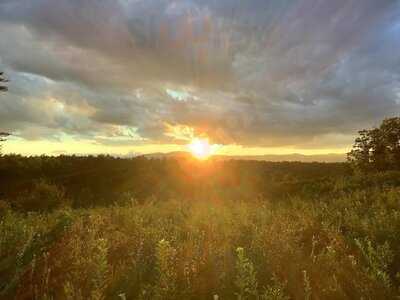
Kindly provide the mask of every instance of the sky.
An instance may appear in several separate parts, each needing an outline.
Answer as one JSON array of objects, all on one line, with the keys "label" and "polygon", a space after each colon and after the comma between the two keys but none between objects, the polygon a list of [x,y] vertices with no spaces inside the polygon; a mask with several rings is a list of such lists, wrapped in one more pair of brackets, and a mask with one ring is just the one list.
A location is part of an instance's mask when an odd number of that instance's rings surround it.
[{"label": "sky", "polygon": [[28,155],[89,154],[107,153],[115,155],[128,155],[142,153],[180,151],[194,138],[204,137],[217,146],[221,154],[244,155],[301,153],[306,154],[342,153],[350,149],[358,130],[377,126],[383,118],[400,115],[400,1],[392,0],[117,0],[1,0],[0,5],[0,68],[10,80],[8,93],[0,93],[0,130],[13,133],[2,152]]}]

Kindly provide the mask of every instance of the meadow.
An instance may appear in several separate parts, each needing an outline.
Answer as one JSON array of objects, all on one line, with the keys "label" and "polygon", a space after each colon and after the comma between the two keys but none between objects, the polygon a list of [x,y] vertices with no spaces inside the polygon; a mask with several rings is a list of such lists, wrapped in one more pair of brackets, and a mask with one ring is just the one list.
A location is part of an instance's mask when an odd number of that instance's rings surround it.
[{"label": "meadow", "polygon": [[400,300],[400,0],[0,0],[0,300],[354,300]]},{"label": "meadow", "polygon": [[2,156],[0,160],[0,299],[288,299],[397,299],[400,293],[400,173],[395,171],[361,175],[352,172],[346,164],[249,162],[243,161],[198,161],[191,159],[118,159],[110,157],[38,157]]}]

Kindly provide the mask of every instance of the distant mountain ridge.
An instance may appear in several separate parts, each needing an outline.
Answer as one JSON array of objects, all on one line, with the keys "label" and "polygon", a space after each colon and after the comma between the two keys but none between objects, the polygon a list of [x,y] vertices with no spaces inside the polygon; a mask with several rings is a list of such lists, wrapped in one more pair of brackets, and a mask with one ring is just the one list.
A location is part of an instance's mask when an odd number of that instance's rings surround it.
[{"label": "distant mountain ridge", "polygon": [[[311,162],[346,162],[346,154],[334,154],[307,155],[296,153],[291,154],[283,154],[281,155],[277,154],[255,155],[232,155],[234,156],[226,155],[214,155],[213,158],[220,160],[249,160],[264,161],[279,162],[288,161]],[[191,155],[187,152],[171,152],[167,153],[154,153],[142,155],[148,158],[173,158],[186,157]]]}]

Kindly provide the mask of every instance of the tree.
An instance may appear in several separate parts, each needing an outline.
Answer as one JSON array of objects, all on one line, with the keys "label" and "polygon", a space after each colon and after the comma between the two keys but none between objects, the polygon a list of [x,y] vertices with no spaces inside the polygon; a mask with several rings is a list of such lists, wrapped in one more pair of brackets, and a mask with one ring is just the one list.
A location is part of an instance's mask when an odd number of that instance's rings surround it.
[{"label": "tree", "polygon": [[8,87],[3,84],[8,82],[8,81],[4,76],[4,72],[0,72],[0,92],[7,91],[8,89]]},{"label": "tree", "polygon": [[358,170],[364,172],[368,172],[392,170],[400,170],[400,117],[393,117],[384,120],[379,127],[368,130],[363,130],[359,131],[359,137],[356,138],[353,148],[348,154],[348,161]]}]

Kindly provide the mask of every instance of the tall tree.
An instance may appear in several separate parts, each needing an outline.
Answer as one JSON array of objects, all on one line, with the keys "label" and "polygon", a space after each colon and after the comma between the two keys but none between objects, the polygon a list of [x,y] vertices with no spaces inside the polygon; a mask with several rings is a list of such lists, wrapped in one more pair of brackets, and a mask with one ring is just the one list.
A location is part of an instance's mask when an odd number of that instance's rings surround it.
[{"label": "tall tree", "polygon": [[359,137],[356,138],[353,148],[348,154],[348,161],[358,170],[364,172],[392,170],[400,170],[400,117],[393,117],[384,120],[379,127],[368,130],[359,131]]}]

